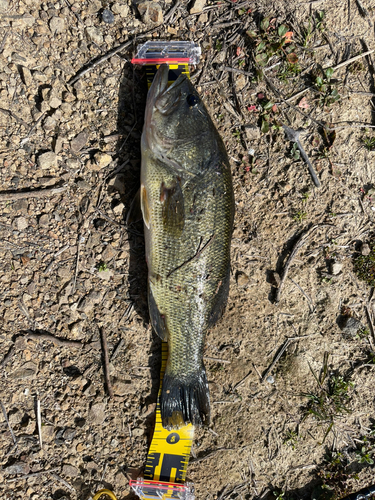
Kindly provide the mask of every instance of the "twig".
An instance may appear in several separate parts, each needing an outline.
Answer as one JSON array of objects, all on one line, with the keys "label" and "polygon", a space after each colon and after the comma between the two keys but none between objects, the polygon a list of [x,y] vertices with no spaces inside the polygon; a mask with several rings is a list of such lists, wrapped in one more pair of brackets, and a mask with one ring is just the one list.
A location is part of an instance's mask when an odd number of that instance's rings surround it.
[{"label": "twig", "polygon": [[29,191],[5,192],[0,192],[0,202],[3,202],[11,200],[18,200],[28,198],[38,198],[52,196],[59,194],[67,190],[69,186],[64,186],[62,187],[55,187],[44,189],[35,190]]},{"label": "twig", "polygon": [[8,419],[6,410],[1,400],[0,403],[5,420],[7,424],[15,446],[17,446],[17,441],[12,428]]},{"label": "twig", "polygon": [[42,449],[42,437],[41,418],[40,401],[41,400],[37,399],[37,406],[36,410],[37,422],[38,433],[39,439],[40,448]]},{"label": "twig", "polygon": [[[374,326],[372,321],[370,312],[367,305],[365,308],[368,323],[374,342],[375,340],[375,333]],[[374,352],[374,345],[373,345],[371,337],[367,337],[369,338],[369,342],[372,349]]]},{"label": "twig", "polygon": [[176,0],[175,4],[174,4],[164,17],[163,23],[165,24],[172,16],[173,15],[180,5],[180,0]]},{"label": "twig", "polygon": [[310,87],[307,87],[305,88],[299,92],[298,92],[295,94],[284,100],[287,102],[288,102],[302,95],[307,91],[310,90]]},{"label": "twig", "polygon": [[105,328],[99,328],[102,344],[103,358],[104,368],[104,372],[105,380],[109,397],[113,399],[113,391],[112,386],[110,381],[109,368],[109,363],[108,348],[106,335],[104,329]]},{"label": "twig", "polygon": [[37,476],[45,474],[52,473],[56,471],[60,470],[60,468],[52,468],[54,469],[47,470],[43,470],[28,474],[26,474],[22,476],[10,479],[7,479],[8,484],[9,483],[24,480],[28,478]]},{"label": "twig", "polygon": [[297,146],[300,152],[302,157],[306,163],[311,176],[316,187],[320,187],[320,182],[312,165],[299,139],[301,131],[298,130],[296,131],[289,127],[283,124],[283,128],[289,141],[294,142]]},{"label": "twig", "polygon": [[249,373],[234,386],[233,391],[234,391],[248,379],[253,372],[252,373],[252,369]]},{"label": "twig", "polygon": [[79,234],[78,237],[77,247],[76,262],[74,278],[73,280],[72,293],[74,293],[76,288],[76,284],[78,272],[79,261],[80,253],[80,249],[82,238],[81,234]]},{"label": "twig", "polygon": [[315,308],[312,301],[309,296],[305,293],[301,286],[297,283],[291,278],[289,278],[292,282],[301,292],[307,300],[309,305],[310,312],[313,313],[315,309]]},{"label": "twig", "polygon": [[79,341],[70,340],[58,338],[53,335],[46,333],[36,333],[30,330],[29,329],[24,337],[28,339],[39,340],[45,340],[53,342],[56,346],[71,347],[80,348],[85,347],[83,343]]},{"label": "twig", "polygon": [[121,339],[116,347],[113,352],[111,356],[111,361],[113,361],[117,356],[120,351],[125,343],[125,341],[122,337]]},{"label": "twig", "polygon": [[262,377],[261,382],[264,382],[285,351],[287,349],[291,342],[302,339],[302,338],[306,338],[308,336],[299,336],[295,337],[287,338],[286,340],[278,352],[271,364],[266,371]]},{"label": "twig", "polygon": [[357,5],[359,10],[360,15],[365,18],[365,16],[366,18],[369,14],[367,10],[362,4],[360,1],[361,0],[356,0]]},{"label": "twig", "polygon": [[279,286],[276,293],[275,302],[276,306],[279,303],[282,289],[288,273],[290,266],[298,251],[305,243],[309,235],[319,227],[318,225],[314,225],[308,229],[305,233],[303,233],[295,244],[290,255],[287,260],[282,273]]},{"label": "twig", "polygon": [[[331,68],[335,71],[340,68],[344,67],[364,57],[373,53],[374,51],[374,49],[373,49],[353,57],[345,61],[344,61],[333,67]],[[323,68],[324,70],[329,68],[332,66],[327,66]]]}]

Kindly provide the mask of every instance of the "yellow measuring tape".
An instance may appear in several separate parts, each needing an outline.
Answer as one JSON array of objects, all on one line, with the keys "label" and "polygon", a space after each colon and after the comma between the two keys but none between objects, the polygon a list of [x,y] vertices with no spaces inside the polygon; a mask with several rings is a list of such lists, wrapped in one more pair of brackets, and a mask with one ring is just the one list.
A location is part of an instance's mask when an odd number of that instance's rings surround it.
[{"label": "yellow measuring tape", "polygon": [[117,500],[116,495],[115,497],[114,493],[107,489],[103,489],[99,491],[94,495],[93,500],[97,500],[102,496],[106,495],[112,499],[110,500]]}]

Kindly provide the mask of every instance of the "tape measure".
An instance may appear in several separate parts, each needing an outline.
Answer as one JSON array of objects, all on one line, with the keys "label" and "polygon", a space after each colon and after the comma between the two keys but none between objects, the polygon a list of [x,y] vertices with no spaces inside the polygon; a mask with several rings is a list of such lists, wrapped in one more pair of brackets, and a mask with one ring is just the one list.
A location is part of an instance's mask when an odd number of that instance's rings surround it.
[{"label": "tape measure", "polygon": [[179,429],[170,431],[164,428],[163,429],[160,408],[160,401],[162,385],[168,354],[168,346],[166,342],[162,342],[162,363],[160,377],[160,385],[156,409],[156,417],[154,433],[147,458],[144,474],[144,479],[138,479],[135,481],[130,481],[130,485],[139,497],[143,499],[177,499],[194,500],[193,484],[184,484],[188,465],[194,432],[194,427],[191,423]]}]

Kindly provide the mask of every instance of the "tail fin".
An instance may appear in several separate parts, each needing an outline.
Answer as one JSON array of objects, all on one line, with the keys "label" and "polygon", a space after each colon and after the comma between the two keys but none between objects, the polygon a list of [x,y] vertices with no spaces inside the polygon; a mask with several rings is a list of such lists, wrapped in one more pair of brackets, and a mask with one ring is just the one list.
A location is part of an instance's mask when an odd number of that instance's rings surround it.
[{"label": "tail fin", "polygon": [[161,402],[161,414],[163,427],[168,429],[179,428],[190,423],[194,425],[208,425],[210,420],[210,403],[208,383],[204,366],[202,366],[197,372],[189,376],[179,378],[165,372],[162,389]]}]

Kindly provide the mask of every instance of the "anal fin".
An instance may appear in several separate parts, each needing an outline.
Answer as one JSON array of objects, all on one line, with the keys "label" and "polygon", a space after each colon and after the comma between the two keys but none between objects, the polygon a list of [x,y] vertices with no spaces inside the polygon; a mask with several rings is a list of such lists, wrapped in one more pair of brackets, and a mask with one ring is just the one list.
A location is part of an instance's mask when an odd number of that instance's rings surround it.
[{"label": "anal fin", "polygon": [[151,323],[155,331],[160,338],[164,341],[168,341],[168,330],[166,324],[165,317],[160,312],[154,298],[150,285],[149,284],[148,291],[148,301],[149,311]]}]

